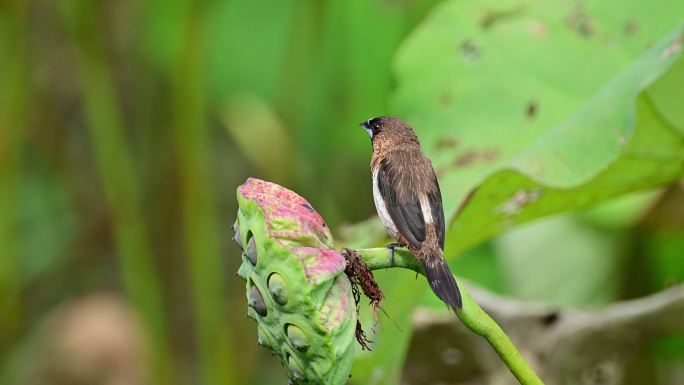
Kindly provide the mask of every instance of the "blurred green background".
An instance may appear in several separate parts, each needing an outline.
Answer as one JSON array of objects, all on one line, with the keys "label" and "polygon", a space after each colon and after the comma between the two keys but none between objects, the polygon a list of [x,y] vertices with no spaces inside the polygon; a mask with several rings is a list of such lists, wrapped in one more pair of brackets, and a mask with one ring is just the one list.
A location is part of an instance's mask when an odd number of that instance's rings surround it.
[{"label": "blurred green background", "polygon": [[[235,188],[250,176],[278,182],[307,198],[346,244],[365,247],[384,244],[377,220],[350,225],[374,216],[369,173],[370,143],[358,122],[392,112],[414,124],[440,175],[448,217],[453,219],[448,256],[456,272],[498,293],[565,306],[597,306],[658,291],[684,279],[684,202],[681,110],[682,60],[672,65],[676,73],[650,96],[673,122],[667,134],[642,121],[642,91],[671,68],[634,62],[684,21],[682,1],[600,2],[382,0],[78,1],[0,1],[0,383],[43,384],[108,383],[110,376],[126,384],[285,384],[284,374],[275,360],[256,344],[255,324],[245,316],[244,282],[234,276],[241,258],[229,231],[236,214]],[[355,370],[360,383],[396,383],[410,334],[410,311],[416,303],[435,304],[422,281],[407,273],[379,272],[378,277],[388,297],[384,308],[392,320],[384,322],[375,352],[362,354]],[[510,193],[559,190],[542,197],[538,211],[523,211],[518,219],[487,221],[487,197],[478,198],[456,218],[456,209],[473,187],[495,190],[511,179],[497,171],[509,167],[531,178],[506,187]],[[683,339],[671,339],[650,348],[649,362],[667,362],[665,372],[682,371]],[[652,164],[621,163],[625,140],[649,137],[644,147]],[[615,123],[624,136],[604,146],[597,127]],[[560,140],[537,141],[564,121],[571,122]],[[556,164],[543,157],[566,151],[583,150]],[[393,373],[365,382],[375,365]],[[519,223],[566,211],[574,212],[515,227]],[[572,115],[586,108],[617,113]],[[566,141],[573,125],[589,129]],[[616,164],[607,181],[591,183]],[[519,207],[495,206],[514,217]],[[545,174],[534,167],[535,161],[549,166]],[[682,48],[671,44],[672,56]]]}]

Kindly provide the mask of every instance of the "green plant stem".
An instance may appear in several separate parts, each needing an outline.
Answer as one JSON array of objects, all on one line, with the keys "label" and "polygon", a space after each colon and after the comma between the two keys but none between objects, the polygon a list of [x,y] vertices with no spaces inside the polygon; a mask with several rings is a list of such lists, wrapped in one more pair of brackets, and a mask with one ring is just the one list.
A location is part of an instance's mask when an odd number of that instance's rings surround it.
[{"label": "green plant stem", "polygon": [[[459,284],[463,301],[463,307],[456,314],[463,324],[476,334],[480,335],[486,339],[519,382],[524,385],[544,385],[541,380],[531,367],[527,363],[508,337],[498,324],[482,309],[478,305],[472,298],[464,285]],[[395,267],[405,268],[424,275],[423,267],[407,250],[395,249],[394,263],[391,265],[389,249],[383,248],[373,248],[356,250],[369,268],[373,270]]]},{"label": "green plant stem", "polygon": [[26,7],[22,4],[0,4],[0,59],[3,63],[3,70],[0,74],[0,118],[0,193],[0,277],[0,312],[2,316],[0,322],[0,361],[3,361],[4,355],[10,351],[22,329],[22,302],[21,298],[22,256],[21,212],[22,158],[27,107],[28,78],[26,40]]},{"label": "green plant stem", "polygon": [[226,279],[222,266],[223,259],[221,254],[217,215],[214,205],[215,195],[210,157],[212,141],[211,130],[207,123],[204,100],[201,28],[196,7],[189,6],[185,13],[187,18],[184,22],[181,53],[176,59],[175,76],[170,80],[174,85],[175,137],[178,156],[177,160],[181,178],[183,215],[186,231],[185,243],[191,282],[198,349],[200,383],[225,385],[244,383],[240,377],[243,373],[234,366],[235,361],[231,349],[231,327],[226,327],[227,309],[223,296]]}]

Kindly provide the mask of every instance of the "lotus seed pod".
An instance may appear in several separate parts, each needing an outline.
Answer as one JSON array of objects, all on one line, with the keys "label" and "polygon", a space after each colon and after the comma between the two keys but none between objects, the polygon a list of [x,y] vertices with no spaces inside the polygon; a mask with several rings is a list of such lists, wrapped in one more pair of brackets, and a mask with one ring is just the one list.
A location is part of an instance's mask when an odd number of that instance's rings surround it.
[{"label": "lotus seed pod", "polygon": [[248,315],[258,321],[258,343],[269,348],[281,362],[292,384],[342,385],[347,383],[355,352],[355,332],[357,316],[350,282],[344,272],[346,261],[335,249],[331,233],[323,220],[307,201],[295,193],[276,184],[250,178],[238,189],[237,196],[240,209],[238,213],[238,232],[243,235],[240,241],[247,246],[239,273],[247,282]]}]

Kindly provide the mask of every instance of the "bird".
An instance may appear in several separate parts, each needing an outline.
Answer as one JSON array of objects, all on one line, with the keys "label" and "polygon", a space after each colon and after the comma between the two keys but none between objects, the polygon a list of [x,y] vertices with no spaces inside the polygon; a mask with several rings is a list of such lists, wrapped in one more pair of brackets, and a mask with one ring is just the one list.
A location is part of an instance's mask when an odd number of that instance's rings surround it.
[{"label": "bird", "polygon": [[364,121],[360,125],[370,135],[373,151],[371,161],[372,187],[374,201],[377,212],[388,234],[397,241],[386,246],[390,249],[392,264],[394,256],[394,247],[401,246],[407,248],[423,266],[429,284],[436,295],[456,312],[463,307],[461,294],[455,279],[444,257],[445,223],[440,187],[431,161],[424,155],[418,138],[411,126],[400,118],[392,116],[381,116]]}]

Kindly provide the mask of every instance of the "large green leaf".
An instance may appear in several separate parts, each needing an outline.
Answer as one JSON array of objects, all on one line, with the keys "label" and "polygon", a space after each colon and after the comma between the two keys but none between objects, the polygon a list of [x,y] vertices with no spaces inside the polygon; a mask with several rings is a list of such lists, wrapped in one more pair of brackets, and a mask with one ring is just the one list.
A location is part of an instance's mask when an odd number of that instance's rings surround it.
[{"label": "large green leaf", "polygon": [[608,233],[600,229],[589,226],[575,213],[548,218],[521,226],[497,238],[495,242],[505,281],[508,286],[508,294],[524,300],[540,301],[562,306],[596,307],[605,305],[615,300],[619,292],[621,276],[617,270],[620,258],[620,235]]},{"label": "large green leaf", "polygon": [[[394,62],[399,84],[393,99],[394,112],[413,124],[439,175],[449,226],[446,255],[455,255],[514,225],[559,212],[573,210],[626,193],[664,184],[681,176],[684,171],[684,146],[681,109],[675,100],[682,100],[681,28],[672,32],[683,20],[684,6],[680,1],[663,1],[648,5],[632,0],[621,2],[619,7],[605,2],[491,1],[478,2],[450,1],[439,6],[402,47]],[[365,379],[379,368],[361,357],[355,370],[355,377]],[[373,383],[396,383],[397,369],[385,366],[386,377]],[[406,339],[392,339],[394,352],[406,350]],[[409,313],[386,308],[394,319],[409,318]],[[387,294],[399,297],[420,295],[401,291]],[[384,352],[381,334],[378,350]]]},{"label": "large green leaf", "polygon": [[[468,202],[452,221],[449,234],[453,249],[459,250],[492,236],[512,225],[559,212],[581,208],[606,199],[634,191],[664,184],[681,176],[684,171],[684,139],[663,116],[648,93],[636,94],[671,65],[670,59],[662,60],[660,53],[672,44],[668,42],[652,50],[607,86],[576,115],[559,125],[521,152],[508,164],[481,183]],[[684,61],[678,60],[676,67],[684,66]]]},{"label": "large green leaf", "polygon": [[[440,177],[447,216],[451,221],[447,242],[447,255],[456,254],[514,224],[558,212],[571,210],[624,193],[665,183],[681,175],[682,144],[676,125],[681,125],[681,109],[676,108],[675,96],[682,93],[681,88],[669,84],[682,79],[679,61],[680,32],[653,46],[657,34],[665,35],[682,20],[684,6],[678,1],[634,12],[639,2],[630,1],[622,5],[619,18],[615,8],[589,2],[584,7],[532,1],[523,6],[516,2],[506,1],[477,6],[460,2],[447,2],[414,34],[396,58],[399,85],[395,100],[396,111],[415,125],[426,151],[432,159]],[[637,96],[674,65],[673,75],[653,87],[654,96]],[[457,207],[475,187],[475,191],[457,216]],[[652,47],[631,65],[623,69],[648,46]]]}]

